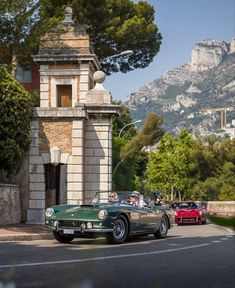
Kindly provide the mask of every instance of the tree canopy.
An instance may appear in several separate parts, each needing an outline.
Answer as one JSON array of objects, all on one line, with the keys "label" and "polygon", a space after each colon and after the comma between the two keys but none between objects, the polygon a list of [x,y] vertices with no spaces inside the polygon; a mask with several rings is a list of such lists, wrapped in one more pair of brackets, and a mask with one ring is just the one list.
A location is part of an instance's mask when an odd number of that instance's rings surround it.
[{"label": "tree canopy", "polygon": [[[128,126],[126,124],[134,123],[132,118],[131,118],[129,110],[126,106],[122,105],[122,115],[115,120],[113,126],[114,127],[113,134],[113,188],[120,190],[127,190],[142,189],[142,183],[148,159],[147,154],[145,150],[147,147],[157,143],[161,138],[164,133],[163,129],[160,127],[164,121],[154,112],[150,112],[141,130],[138,133],[132,124]],[[120,130],[124,127],[126,127],[120,135]]]},{"label": "tree canopy", "polygon": [[[11,64],[15,62],[24,65],[28,65],[32,55],[37,53],[40,37],[51,29],[60,21],[64,18],[64,7],[71,6],[73,10],[73,20],[81,25],[87,25],[91,41],[95,51],[102,64],[103,70],[108,74],[120,71],[124,73],[137,68],[144,68],[148,66],[158,52],[160,47],[162,38],[157,26],[154,22],[154,7],[145,1],[140,1],[136,3],[130,0],[98,0],[94,1],[76,0],[57,0],[55,5],[55,0],[3,0],[0,4],[0,25],[2,28],[0,32],[0,46],[1,50],[0,63]],[[123,57],[108,59],[104,60],[109,56],[117,54],[126,50],[133,50],[134,53],[128,57]]]},{"label": "tree canopy", "polygon": [[235,168],[235,140],[225,139],[218,141],[212,141],[209,138],[206,142],[199,139],[195,139],[185,131],[181,131],[177,136],[173,136],[165,134],[157,147],[157,151],[151,153],[146,174],[147,181],[146,188],[152,191],[157,189],[161,189],[167,198],[179,198],[187,200],[235,200],[235,182],[234,178]]}]

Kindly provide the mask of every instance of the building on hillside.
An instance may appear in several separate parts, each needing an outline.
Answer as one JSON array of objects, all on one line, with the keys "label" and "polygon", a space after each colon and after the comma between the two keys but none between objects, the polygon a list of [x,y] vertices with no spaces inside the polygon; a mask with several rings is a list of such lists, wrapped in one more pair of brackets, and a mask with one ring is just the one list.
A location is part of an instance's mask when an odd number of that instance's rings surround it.
[{"label": "building on hillside", "polygon": [[103,191],[105,196],[112,188],[112,118],[120,112],[120,107],[112,104],[111,94],[103,88],[102,83],[105,76],[103,72],[99,71],[101,67],[90,43],[86,28],[79,25],[75,25],[72,19],[72,9],[67,7],[65,20],[60,23],[53,32],[42,37],[38,54],[33,56],[33,60],[40,68],[40,106],[34,109],[31,125],[32,137],[28,159],[28,176],[23,180],[27,183],[28,191],[23,192],[22,209],[28,223],[44,223],[44,217],[45,209],[50,206],[65,203],[80,204],[87,203],[97,191]]}]

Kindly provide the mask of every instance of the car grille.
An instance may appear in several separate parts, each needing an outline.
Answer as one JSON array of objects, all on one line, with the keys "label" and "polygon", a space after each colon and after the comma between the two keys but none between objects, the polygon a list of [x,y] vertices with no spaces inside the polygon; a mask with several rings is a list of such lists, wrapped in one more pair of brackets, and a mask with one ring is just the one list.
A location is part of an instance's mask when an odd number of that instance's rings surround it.
[{"label": "car grille", "polygon": [[79,227],[81,226],[81,222],[80,221],[72,220],[62,220],[58,221],[58,227]]},{"label": "car grille", "polygon": [[200,217],[188,217],[186,218],[178,218],[178,221],[183,222],[187,222],[200,221]]}]

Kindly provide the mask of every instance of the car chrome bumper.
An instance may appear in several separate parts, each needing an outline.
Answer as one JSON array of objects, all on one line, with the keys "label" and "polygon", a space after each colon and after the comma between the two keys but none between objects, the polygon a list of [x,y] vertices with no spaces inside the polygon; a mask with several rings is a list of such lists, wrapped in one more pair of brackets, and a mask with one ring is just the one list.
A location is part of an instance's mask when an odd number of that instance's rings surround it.
[{"label": "car chrome bumper", "polygon": [[106,233],[113,232],[114,229],[112,228],[89,228],[91,229],[87,228],[75,227],[74,228],[68,227],[49,227],[56,231],[64,233],[62,232],[66,229],[73,229],[74,231],[74,233]]},{"label": "car chrome bumper", "polygon": [[188,223],[200,223],[204,220],[200,217],[195,216],[191,217],[193,216],[189,217],[185,216],[186,217],[176,217],[175,219],[175,223],[179,224]]}]

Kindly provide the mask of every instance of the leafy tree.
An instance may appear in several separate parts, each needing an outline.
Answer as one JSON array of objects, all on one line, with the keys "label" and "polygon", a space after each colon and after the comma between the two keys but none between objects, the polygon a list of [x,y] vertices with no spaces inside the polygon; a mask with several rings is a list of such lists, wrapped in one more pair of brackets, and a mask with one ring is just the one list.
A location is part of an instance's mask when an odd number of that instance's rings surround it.
[{"label": "leafy tree", "polygon": [[164,133],[164,130],[160,127],[163,123],[163,119],[154,112],[150,112],[148,115],[143,127],[141,131],[136,134],[123,148],[120,153],[121,159],[124,159],[135,153],[139,153],[145,148],[152,145],[157,143],[160,140]]},{"label": "leafy tree", "polygon": [[[130,111],[128,107],[121,103],[121,101],[114,101],[113,104],[122,106],[121,107],[121,112],[120,116],[116,117],[113,122],[113,137],[118,137],[121,130],[124,126],[130,123],[134,122],[134,121],[130,113]],[[121,133],[122,138],[129,139],[131,139],[135,134],[136,136],[136,129],[134,125],[130,125],[123,129]]]},{"label": "leafy tree", "polygon": [[[108,74],[119,71],[124,73],[137,68],[145,68],[150,64],[159,50],[162,38],[154,21],[154,7],[143,0],[136,3],[130,0],[98,0],[94,1],[76,0],[57,0],[55,5],[55,0],[3,0],[0,4],[0,24],[3,28],[0,32],[1,63],[19,63],[24,66],[29,63],[30,55],[37,53],[40,36],[49,31],[60,21],[64,18],[64,8],[70,5],[73,9],[73,20],[78,23],[89,27],[89,33],[92,44],[98,57],[102,61],[103,70]],[[131,49],[134,53],[129,57],[122,57],[105,60],[106,57]]]},{"label": "leafy tree", "polygon": [[227,200],[227,201],[231,200],[235,200],[235,176],[234,178],[235,172],[235,164],[234,164],[231,162],[225,162],[223,166],[220,169],[218,175],[218,180],[220,181],[221,185],[219,192],[218,199],[224,201],[222,200]]},{"label": "leafy tree", "polygon": [[120,151],[136,133],[136,129],[134,125],[130,125],[125,128],[122,133],[120,138],[119,135],[120,131],[125,125],[134,122],[130,114],[129,108],[119,101],[113,103],[121,105],[121,112],[120,116],[116,117],[113,122],[113,147],[112,151],[113,155],[112,154],[113,170],[113,189],[121,191],[122,190],[131,190],[135,189],[135,178],[138,159],[135,157],[130,158],[128,162],[122,163],[122,160],[120,158]]},{"label": "leafy tree", "polygon": [[17,81],[7,72],[5,68],[0,67],[0,172],[3,176],[4,172],[9,176],[17,172],[27,149],[28,149],[30,141],[30,121],[32,112],[32,102],[31,97]]},{"label": "leafy tree", "polygon": [[157,153],[152,153],[150,159],[147,171],[146,170],[147,178],[147,184],[151,191],[159,189],[163,191],[168,198],[176,193],[180,194],[185,191],[188,183],[187,176],[187,150],[192,144],[192,138],[187,132],[183,131],[176,137],[174,137],[168,134],[164,135],[157,148]]},{"label": "leafy tree", "polygon": [[1,48],[0,63],[12,65],[14,70],[17,63],[25,64],[25,65],[31,62],[31,55],[37,48],[36,43],[38,43],[38,38],[35,44],[35,35],[38,37],[38,35],[32,33],[39,21],[39,16],[37,12],[39,5],[39,1],[27,0],[16,1],[12,0],[3,0],[0,4],[0,24],[1,28],[0,33],[0,46]]},{"label": "leafy tree", "polygon": [[201,181],[193,182],[194,184],[191,188],[188,194],[189,194],[189,199],[195,200],[199,200],[211,201],[218,200],[218,192],[221,187],[221,183],[220,182],[216,177],[212,177],[210,178],[208,177],[205,181]]},{"label": "leafy tree", "polygon": [[[113,188],[114,190],[123,191],[134,190],[135,188],[135,184],[136,172],[138,165],[138,157],[133,156],[128,159],[128,161],[122,161],[119,156],[121,147],[129,140],[119,137],[115,137],[113,140]],[[119,169],[115,169],[116,166]]]},{"label": "leafy tree", "polygon": [[213,144],[213,148],[214,154],[220,166],[223,165],[224,162],[230,162],[234,164],[235,166],[235,139],[225,139],[222,141],[218,141]]},{"label": "leafy tree", "polygon": [[212,177],[215,175],[217,166],[218,166],[218,163],[215,158],[213,150],[211,146],[206,146],[201,143],[198,141],[194,141],[194,145],[193,146],[189,151],[189,160],[188,171],[189,177],[193,178],[193,179],[201,181],[205,181],[208,177]]},{"label": "leafy tree", "polygon": [[160,127],[162,123],[162,118],[155,113],[150,113],[147,118],[141,131],[137,132],[133,125],[127,126],[119,137],[119,133],[121,128],[127,124],[134,122],[130,115],[129,109],[125,106],[122,106],[122,114],[115,120],[113,125],[114,129],[113,134],[113,183],[114,189],[123,190],[131,190],[139,188],[143,186],[141,180],[145,171],[148,159],[146,156],[146,152],[142,151],[144,147],[152,145],[159,141],[164,132]]}]

